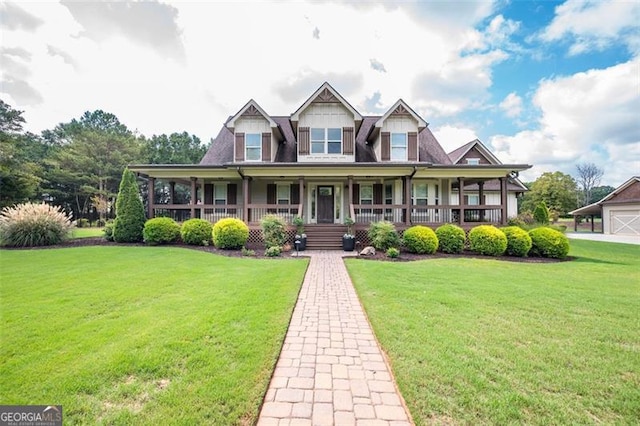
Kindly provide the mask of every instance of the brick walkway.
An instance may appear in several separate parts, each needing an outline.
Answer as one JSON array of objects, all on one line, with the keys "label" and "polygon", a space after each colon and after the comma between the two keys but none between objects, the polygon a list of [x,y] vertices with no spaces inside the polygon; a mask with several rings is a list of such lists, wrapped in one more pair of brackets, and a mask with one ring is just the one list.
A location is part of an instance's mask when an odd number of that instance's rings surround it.
[{"label": "brick walkway", "polygon": [[311,259],[275,371],[265,398],[257,425],[389,425],[398,426],[411,424],[390,372],[364,313],[342,260],[343,252],[318,251],[307,253]]}]

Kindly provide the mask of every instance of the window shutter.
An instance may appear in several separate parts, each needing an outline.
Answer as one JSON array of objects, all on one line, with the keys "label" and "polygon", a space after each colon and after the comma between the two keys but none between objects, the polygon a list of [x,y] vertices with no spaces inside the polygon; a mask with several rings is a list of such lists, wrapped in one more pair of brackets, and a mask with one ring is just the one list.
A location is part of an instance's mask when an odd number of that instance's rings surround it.
[{"label": "window shutter", "polygon": [[204,204],[213,204],[213,197],[214,185],[212,184],[205,184],[204,187]]},{"label": "window shutter", "polygon": [[265,162],[271,162],[271,133],[264,132],[266,133],[262,133],[262,161]]},{"label": "window shutter", "polygon": [[[267,184],[267,204],[276,204],[277,187],[276,184]],[[267,212],[270,213],[274,213],[277,211],[274,209],[268,209]]]},{"label": "window shutter", "polygon": [[308,155],[310,151],[310,127],[299,127],[299,155]]},{"label": "window shutter", "polygon": [[359,204],[360,202],[360,197],[359,184],[354,183],[352,186],[353,191],[352,198],[352,204]]},{"label": "window shutter", "polygon": [[235,160],[236,162],[240,162],[244,161],[244,150],[245,146],[244,139],[244,133],[236,133],[235,136]]},{"label": "window shutter", "polygon": [[[227,187],[227,204],[232,205],[238,204],[237,203],[237,185],[235,184],[228,184]],[[228,213],[231,214],[236,214],[236,209],[228,209]]]},{"label": "window shutter", "polygon": [[[383,185],[381,184],[374,184],[373,187],[373,204],[383,204]],[[374,213],[377,214],[381,214],[383,210],[379,209],[374,209]]]},{"label": "window shutter", "polygon": [[418,161],[418,143],[417,132],[408,132],[408,160],[411,161]]},{"label": "window shutter", "polygon": [[354,127],[344,127],[343,130],[343,155],[354,155]]},{"label": "window shutter", "polygon": [[381,161],[389,161],[390,159],[390,132],[382,132],[381,135]]},{"label": "window shutter", "polygon": [[467,205],[469,204],[469,200],[468,195],[464,195],[464,204]]},{"label": "window shutter", "polygon": [[[296,205],[300,204],[300,195],[299,193],[300,189],[300,185],[298,184],[291,184],[290,187],[290,203],[294,205]],[[295,209],[291,209],[291,213],[296,215],[298,214],[298,210],[296,207]]]}]

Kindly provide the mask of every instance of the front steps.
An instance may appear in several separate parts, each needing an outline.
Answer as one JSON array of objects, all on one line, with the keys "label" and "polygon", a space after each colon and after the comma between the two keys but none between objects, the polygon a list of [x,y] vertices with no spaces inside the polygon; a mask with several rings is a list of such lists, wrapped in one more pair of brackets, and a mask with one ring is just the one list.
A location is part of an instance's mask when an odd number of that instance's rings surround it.
[{"label": "front steps", "polygon": [[340,224],[307,224],[305,227],[305,232],[307,236],[307,250],[342,250],[342,236],[346,233],[347,229],[346,225]]}]

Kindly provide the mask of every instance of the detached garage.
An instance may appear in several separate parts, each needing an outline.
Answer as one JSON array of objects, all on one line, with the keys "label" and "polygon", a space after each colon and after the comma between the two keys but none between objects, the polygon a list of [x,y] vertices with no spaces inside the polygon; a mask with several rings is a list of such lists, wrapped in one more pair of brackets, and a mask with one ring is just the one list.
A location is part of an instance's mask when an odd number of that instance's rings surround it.
[{"label": "detached garage", "polygon": [[602,215],[603,234],[640,236],[640,176],[635,176],[623,184],[611,193],[598,202],[573,211],[568,213],[575,217],[580,216]]}]

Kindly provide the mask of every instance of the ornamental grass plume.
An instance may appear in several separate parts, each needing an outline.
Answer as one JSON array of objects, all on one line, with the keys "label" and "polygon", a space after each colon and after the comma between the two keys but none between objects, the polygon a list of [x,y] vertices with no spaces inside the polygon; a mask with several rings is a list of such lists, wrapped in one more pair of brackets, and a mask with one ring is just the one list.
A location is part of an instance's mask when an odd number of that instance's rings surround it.
[{"label": "ornamental grass plume", "polygon": [[0,245],[12,247],[25,247],[42,246],[59,244],[68,238],[73,225],[70,219],[61,208],[43,203],[25,203],[10,207],[5,207],[0,215]]}]

